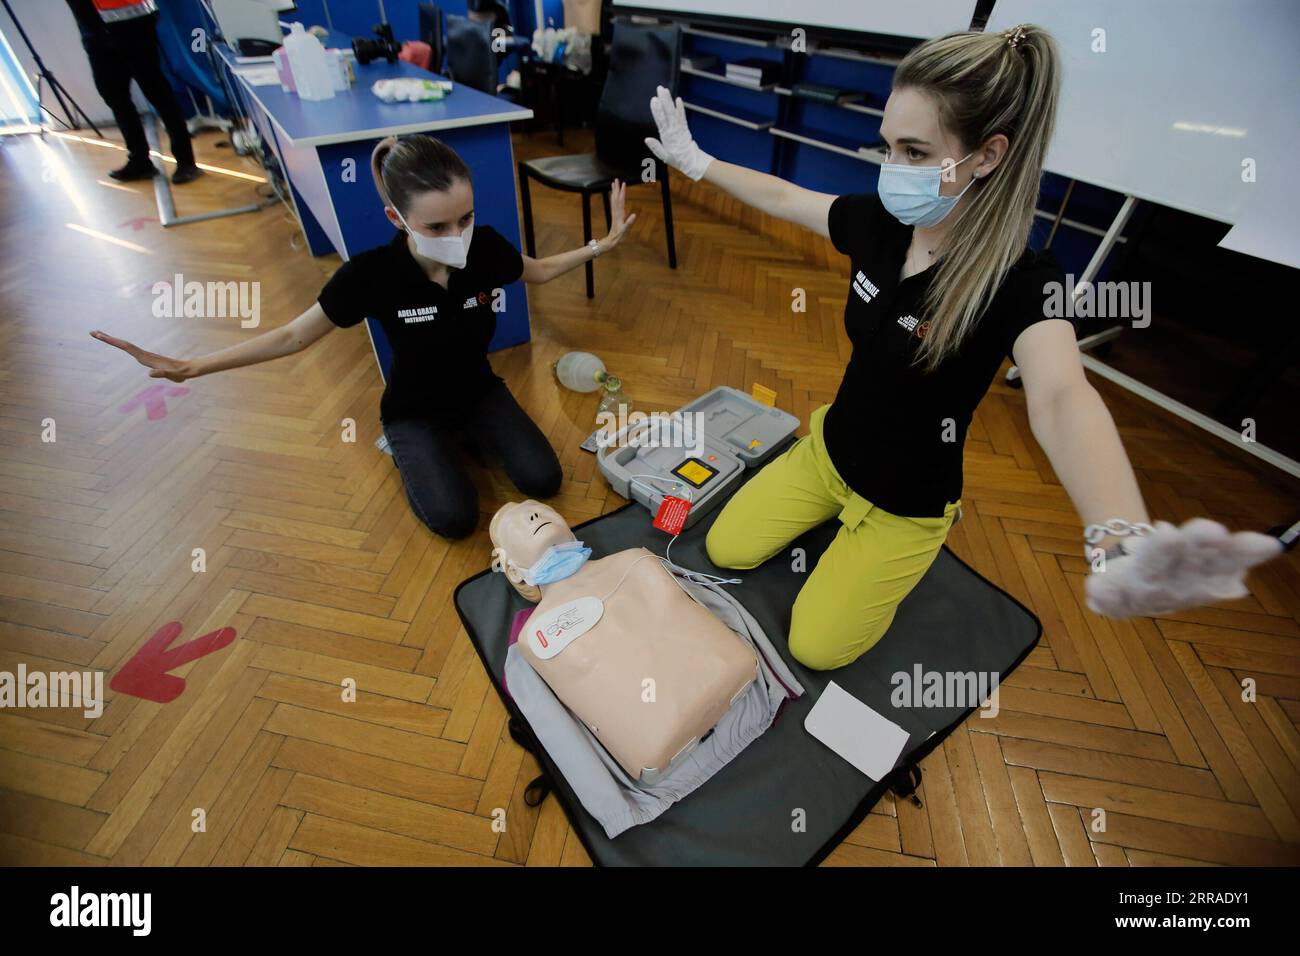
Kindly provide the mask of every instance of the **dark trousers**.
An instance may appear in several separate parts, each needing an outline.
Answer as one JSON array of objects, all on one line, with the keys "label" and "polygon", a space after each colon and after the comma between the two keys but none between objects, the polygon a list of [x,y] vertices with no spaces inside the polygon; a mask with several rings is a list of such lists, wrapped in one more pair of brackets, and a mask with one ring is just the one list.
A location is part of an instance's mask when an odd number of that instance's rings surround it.
[{"label": "dark trousers", "polygon": [[89,59],[96,88],[112,112],[125,141],[131,161],[148,161],[149,147],[141,119],[131,99],[130,85],[133,78],[148,101],[152,104],[168,133],[172,153],[180,166],[194,164],[194,154],[184,116],[162,68],[156,26],[157,14],[109,24],[105,31],[94,37],[83,40]]},{"label": "dark trousers", "polygon": [[416,415],[395,415],[383,425],[413,513],[434,533],[450,538],[463,538],[473,533],[479,521],[478,494],[459,455],[465,438],[469,438],[501,460],[510,479],[526,497],[547,498],[558,492],[563,476],[556,453],[543,433],[520,406],[503,383],[498,381],[478,400],[473,408],[451,425]]}]

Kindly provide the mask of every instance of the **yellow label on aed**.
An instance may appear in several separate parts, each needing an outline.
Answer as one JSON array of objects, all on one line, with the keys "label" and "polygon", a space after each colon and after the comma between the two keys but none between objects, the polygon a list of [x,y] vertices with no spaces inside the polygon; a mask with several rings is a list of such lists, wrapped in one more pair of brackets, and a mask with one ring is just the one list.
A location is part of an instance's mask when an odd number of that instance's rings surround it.
[{"label": "yellow label on aed", "polygon": [[714,473],[698,462],[687,460],[675,472],[687,480],[698,486],[711,477]]},{"label": "yellow label on aed", "polygon": [[777,395],[775,391],[758,383],[753,383],[751,390],[751,395],[757,401],[768,406],[774,406]]}]

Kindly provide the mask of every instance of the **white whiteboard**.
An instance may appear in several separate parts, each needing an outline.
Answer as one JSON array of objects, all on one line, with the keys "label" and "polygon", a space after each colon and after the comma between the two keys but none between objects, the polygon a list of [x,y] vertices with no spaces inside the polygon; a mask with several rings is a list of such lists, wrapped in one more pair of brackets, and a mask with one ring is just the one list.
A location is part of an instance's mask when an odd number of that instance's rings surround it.
[{"label": "white whiteboard", "polygon": [[1288,182],[1280,166],[1274,166],[1272,175],[1259,183],[1255,200],[1248,205],[1234,225],[1219,243],[1220,247],[1267,259],[1281,264],[1300,269],[1300,191]]},{"label": "white whiteboard", "polygon": [[671,13],[719,16],[908,37],[927,38],[969,29],[976,0],[808,0],[641,0],[614,0],[614,6],[647,8]]},{"label": "white whiteboard", "polygon": [[[1055,136],[1045,164],[1050,171],[1218,220],[1235,224],[1248,206],[1257,207],[1256,183],[1242,182],[1242,161],[1252,158],[1275,175],[1293,179],[1296,172],[1296,76],[1300,53],[1300,4],[1293,0],[1089,0],[1085,4],[1060,0],[997,0],[986,29],[993,33],[1027,21],[1047,28],[1056,38],[1063,57],[1062,93]],[[1093,52],[1096,29],[1104,30],[1105,52]],[[1276,167],[1289,154],[1289,166]]]}]

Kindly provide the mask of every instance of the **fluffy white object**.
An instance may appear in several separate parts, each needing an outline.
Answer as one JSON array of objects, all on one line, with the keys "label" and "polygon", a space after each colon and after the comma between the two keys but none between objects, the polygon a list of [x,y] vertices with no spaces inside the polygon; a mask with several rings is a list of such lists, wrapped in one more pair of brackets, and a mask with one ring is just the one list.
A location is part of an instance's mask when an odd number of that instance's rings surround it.
[{"label": "fluffy white object", "polygon": [[372,93],[385,102],[405,102],[434,101],[443,99],[445,95],[451,92],[453,85],[451,81],[406,77],[408,78],[380,79],[371,86]]},{"label": "fluffy white object", "polygon": [[702,151],[692,138],[688,126],[683,103],[679,96],[675,102],[667,89],[659,85],[656,95],[650,102],[651,111],[659,132],[659,139],[647,137],[644,142],[661,161],[681,171],[693,180],[699,180],[704,174],[713,157]]},{"label": "fluffy white object", "polygon": [[1151,535],[1128,539],[1129,554],[1105,560],[1104,568],[1093,572],[1086,581],[1087,605],[1095,612],[1114,618],[1149,616],[1247,595],[1244,576],[1248,569],[1281,553],[1281,544],[1276,538],[1255,532],[1230,532],[1223,525],[1205,518],[1193,518],[1179,527],[1158,520]]}]

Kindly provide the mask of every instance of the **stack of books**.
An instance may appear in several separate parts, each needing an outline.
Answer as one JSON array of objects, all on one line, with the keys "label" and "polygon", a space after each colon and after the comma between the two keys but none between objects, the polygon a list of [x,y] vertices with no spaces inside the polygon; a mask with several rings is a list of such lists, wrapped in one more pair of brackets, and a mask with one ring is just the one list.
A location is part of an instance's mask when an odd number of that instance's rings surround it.
[{"label": "stack of books", "polygon": [[747,59],[726,64],[726,78],[742,85],[758,89],[775,83],[779,76],[780,70],[780,63],[759,59]]},{"label": "stack of books", "polygon": [[832,104],[855,103],[862,102],[866,96],[860,92],[847,91],[839,88],[820,84],[803,82],[793,84],[791,91],[794,96]]}]

